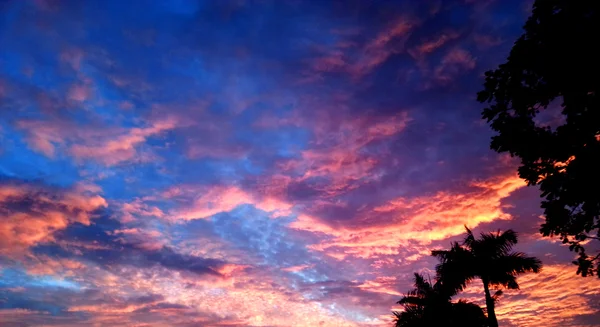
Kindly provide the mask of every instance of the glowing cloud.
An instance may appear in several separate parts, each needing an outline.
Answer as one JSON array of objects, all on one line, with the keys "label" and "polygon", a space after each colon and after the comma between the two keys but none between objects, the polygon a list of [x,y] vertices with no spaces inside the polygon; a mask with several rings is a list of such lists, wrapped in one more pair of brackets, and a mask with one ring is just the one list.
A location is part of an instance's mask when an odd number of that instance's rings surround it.
[{"label": "glowing cloud", "polygon": [[[466,193],[439,192],[433,195],[408,199],[401,197],[361,213],[361,220],[368,222],[350,229],[329,226],[315,217],[300,215],[297,220],[290,224],[290,228],[331,235],[334,239],[310,246],[313,250],[324,251],[328,255],[328,249],[342,248],[342,254],[366,258],[381,255],[399,254],[400,246],[412,241],[425,245],[437,240],[441,240],[464,233],[464,224],[472,227],[499,219],[511,219],[510,215],[503,211],[501,201],[514,191],[524,186],[524,182],[514,175],[496,177],[487,181],[473,182]],[[384,215],[384,219],[372,219]],[[334,252],[334,256],[339,257],[340,253]],[[374,221],[373,225],[369,225],[368,221]]]},{"label": "glowing cloud", "polygon": [[0,254],[12,257],[22,255],[28,248],[38,243],[52,241],[54,232],[64,229],[70,224],[77,223],[89,225],[94,216],[93,211],[107,206],[106,200],[99,195],[83,195],[67,191],[54,190],[33,185],[21,184],[0,185]]}]

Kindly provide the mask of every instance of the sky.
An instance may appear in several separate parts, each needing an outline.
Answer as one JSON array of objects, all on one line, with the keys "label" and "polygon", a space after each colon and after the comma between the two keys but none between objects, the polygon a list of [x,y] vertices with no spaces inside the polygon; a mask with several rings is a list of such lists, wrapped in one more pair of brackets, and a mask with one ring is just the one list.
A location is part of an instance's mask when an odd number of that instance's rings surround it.
[{"label": "sky", "polygon": [[[396,301],[410,288],[414,271],[433,277],[436,261],[429,256],[431,249],[443,249],[463,236],[465,224],[477,233],[512,228],[520,234],[517,250],[539,257],[545,265],[541,274],[520,276],[521,291],[506,291],[496,306],[501,326],[600,326],[600,285],[596,279],[576,276],[573,255],[555,239],[543,238],[537,232],[542,221],[538,189],[526,187],[516,174],[517,161],[489,150],[490,129],[480,117],[482,106],[475,100],[486,72],[504,61],[531,8],[531,1],[513,0],[381,1],[223,0],[39,1],[0,0],[0,326],[391,326]],[[476,282],[459,296],[484,305],[482,286]],[[558,116],[548,115],[546,124],[552,124]]]}]

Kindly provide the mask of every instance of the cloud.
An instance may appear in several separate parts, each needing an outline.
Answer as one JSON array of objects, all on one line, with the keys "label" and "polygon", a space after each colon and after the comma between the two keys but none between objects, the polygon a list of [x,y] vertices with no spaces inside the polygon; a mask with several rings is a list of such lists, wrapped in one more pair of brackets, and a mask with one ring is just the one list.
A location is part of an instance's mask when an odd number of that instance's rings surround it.
[{"label": "cloud", "polygon": [[409,34],[407,33],[414,27],[414,23],[408,18],[402,17],[381,32],[371,41],[367,44],[362,55],[350,69],[351,74],[357,79],[368,73],[387,60],[392,55],[403,51],[403,44]]},{"label": "cloud", "polygon": [[453,48],[443,57],[439,65],[434,69],[434,79],[436,83],[446,85],[452,82],[459,76],[475,68],[476,64],[476,60],[469,51],[459,48]]},{"label": "cloud", "polygon": [[[597,285],[597,281],[591,278],[583,278],[575,274],[574,266],[569,264],[553,264],[544,266],[542,271],[538,274],[525,274],[518,279],[521,290],[505,290],[496,307],[496,312],[501,324],[528,327],[547,325],[590,326],[595,324],[577,323],[577,316],[593,315],[598,312],[596,304],[600,295]],[[472,285],[466,291],[466,296],[482,305],[484,304],[482,287],[478,285]]]},{"label": "cloud", "polygon": [[459,37],[460,36],[457,32],[450,31],[444,32],[439,35],[433,35],[431,39],[427,40],[423,40],[423,42],[406,51],[416,60],[421,60],[425,56],[435,51],[440,48],[446,44],[450,41]]},{"label": "cloud", "polygon": [[415,20],[408,17],[399,17],[374,35],[366,41],[359,43],[351,40],[359,34],[357,30],[349,30],[350,33],[341,33],[338,31],[331,33],[341,39],[335,43],[333,47],[323,46],[317,48],[318,55],[313,59],[309,61],[309,66],[310,70],[305,72],[301,80],[304,83],[323,80],[323,73],[337,73],[342,72],[348,74],[355,80],[359,80],[374,71],[394,54],[402,53],[404,50],[404,43],[415,26]]},{"label": "cloud", "polygon": [[29,275],[47,275],[76,276],[79,272],[81,270],[85,268],[86,265],[76,260],[65,258],[55,258],[45,255],[30,255],[25,262],[25,269]]},{"label": "cloud", "polygon": [[60,233],[53,244],[36,247],[37,255],[52,254],[61,259],[76,260],[87,266],[97,266],[109,271],[126,267],[136,267],[140,269],[150,269],[158,266],[170,271],[174,271],[195,276],[214,276],[218,279],[222,277],[219,272],[228,262],[215,258],[208,253],[206,257],[187,253],[173,247],[166,235],[147,229],[142,230],[133,228],[117,229],[112,232],[107,232],[97,227],[78,228],[78,230],[72,227]]},{"label": "cloud", "polygon": [[400,246],[407,246],[411,240],[418,244],[427,245],[434,241],[442,240],[464,233],[464,225],[475,227],[482,223],[511,218],[503,209],[502,200],[526,184],[516,176],[508,175],[494,178],[484,181],[473,181],[464,192],[438,192],[432,195],[412,198],[400,197],[369,209],[363,209],[355,219],[356,224],[351,220],[342,225],[329,225],[327,219],[309,215],[301,215],[291,224],[289,228],[327,235],[323,242],[309,246],[311,249],[340,258],[351,256],[362,258],[372,258],[381,255],[390,255],[399,254]]},{"label": "cloud", "polygon": [[297,265],[299,266],[294,266],[283,268],[282,271],[289,272],[299,272],[308,268],[310,268],[314,266],[312,265]]},{"label": "cloud", "polygon": [[98,195],[86,195],[67,190],[55,189],[41,185],[12,182],[0,186],[0,241],[0,253],[5,256],[16,257],[24,254],[30,247],[40,243],[52,241],[55,232],[67,228],[70,224],[79,223],[88,226],[95,217],[94,211],[107,207],[106,199]]},{"label": "cloud", "polygon": [[[304,300],[301,296],[288,292],[274,281],[265,276],[249,276],[236,278],[236,287],[225,289],[221,291],[212,289],[207,285],[194,283],[195,287],[191,288],[184,287],[185,283],[191,281],[171,275],[156,275],[150,280],[138,285],[148,287],[158,294],[164,294],[167,301],[173,303],[183,303],[201,312],[210,312],[221,317],[229,317],[242,321],[248,325],[280,325],[293,320],[297,326],[312,326],[316,325],[329,326],[356,326],[357,324],[349,322],[338,316],[329,314],[316,303]],[[170,279],[170,286],[164,284]]]},{"label": "cloud", "polygon": [[[322,187],[325,194],[334,195],[355,188],[365,179],[373,178],[373,171],[379,162],[378,153],[370,154],[371,146],[376,146],[377,142],[384,142],[402,132],[410,121],[407,112],[402,112],[396,116],[378,120],[362,117],[355,120],[344,121],[335,127],[322,122],[316,124],[311,148],[301,152],[301,158],[289,160],[280,166],[286,174],[299,175],[301,176],[293,181],[294,184],[310,184],[314,181],[318,182],[318,178],[325,178],[327,182]],[[316,187],[321,188],[317,183]]]},{"label": "cloud", "polygon": [[137,248],[148,251],[156,251],[161,249],[166,246],[170,243],[167,237],[157,230],[148,228],[125,228],[123,229],[115,230],[114,234],[120,236],[124,243],[133,245]]},{"label": "cloud", "polygon": [[165,216],[165,213],[161,209],[156,206],[150,205],[145,203],[143,199],[138,198],[128,203],[123,203],[119,212],[121,215],[121,222],[126,223],[133,222],[140,218],[147,217],[154,217],[161,218]]},{"label": "cloud", "polygon": [[125,161],[134,160],[147,161],[151,159],[151,155],[142,152],[138,152],[137,146],[145,142],[147,138],[158,135],[160,133],[171,129],[176,126],[174,121],[168,120],[153,123],[149,127],[134,128],[130,129],[119,135],[114,136],[109,139],[99,140],[86,140],[87,142],[83,144],[74,144],[70,149],[70,153],[77,159],[93,159],[108,166],[114,165]]},{"label": "cloud", "polygon": [[[263,211],[270,213],[275,217],[282,215],[288,215],[291,211],[292,205],[272,197],[261,197],[260,194],[252,194],[236,186],[212,186],[212,187],[192,189],[194,193],[198,193],[201,195],[192,200],[192,205],[178,209],[169,215],[176,220],[181,219],[186,220],[203,219],[209,218],[217,214],[231,211],[241,205],[250,204]],[[182,188],[175,187],[166,192],[175,198],[184,196]]]},{"label": "cloud", "polygon": [[[27,136],[26,140],[31,148],[44,154],[49,157],[55,157],[57,147],[61,147],[76,160],[87,160],[92,159],[106,166],[112,166],[124,162],[135,160],[145,162],[154,158],[150,151],[140,151],[139,149],[150,137],[154,137],[177,126],[176,121],[171,118],[164,118],[150,123],[144,127],[125,128],[101,127],[95,123],[90,126],[80,125],[68,120],[59,119],[41,120],[20,120],[15,123],[17,128],[26,132]],[[76,99],[81,102],[86,99]]]},{"label": "cloud", "polygon": [[85,101],[90,97],[91,93],[91,91],[89,87],[84,85],[76,84],[69,89],[67,97],[70,100],[81,102]]},{"label": "cloud", "polygon": [[19,129],[27,130],[29,135],[26,140],[30,147],[35,150],[40,152],[49,157],[54,157],[55,151],[55,144],[62,142],[63,138],[61,131],[64,131],[66,126],[64,124],[56,125],[50,125],[40,121],[20,121],[16,124]]}]

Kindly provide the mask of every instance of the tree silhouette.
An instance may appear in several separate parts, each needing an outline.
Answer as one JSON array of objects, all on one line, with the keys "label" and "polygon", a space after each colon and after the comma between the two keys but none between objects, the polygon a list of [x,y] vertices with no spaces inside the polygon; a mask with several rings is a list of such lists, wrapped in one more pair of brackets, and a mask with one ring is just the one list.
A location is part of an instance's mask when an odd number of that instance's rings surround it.
[{"label": "tree silhouette", "polygon": [[[590,0],[536,0],[531,15],[524,26],[525,32],[515,43],[506,62],[494,70],[486,72],[484,90],[478,93],[478,100],[489,105],[483,112],[483,117],[498,134],[492,138],[491,148],[498,152],[506,152],[520,158],[519,176],[527,181],[528,185],[539,185],[543,199],[542,205],[546,220],[539,231],[545,236],[557,236],[574,251],[579,254],[577,273],[584,276],[596,274],[600,277],[600,255],[587,255],[581,242],[591,239],[600,240],[600,132],[600,103],[597,95],[600,72],[600,48],[596,45],[600,30],[600,1]],[[539,121],[542,113],[555,104],[560,105],[562,125],[553,128]]]},{"label": "tree silhouette", "polygon": [[541,268],[541,262],[537,258],[527,257],[524,253],[512,251],[512,247],[518,242],[517,235],[512,229],[504,232],[490,233],[482,233],[480,238],[476,239],[471,231],[467,228],[467,234],[462,244],[454,242],[449,250],[438,250],[432,251],[432,255],[438,258],[440,262],[436,268],[441,282],[448,287],[453,289],[457,292],[463,290],[472,280],[479,278],[483,282],[489,325],[491,327],[497,327],[498,323],[495,313],[495,305],[496,299],[502,292],[497,292],[493,297],[490,291],[490,287],[502,287],[510,289],[520,289],[516,279],[517,275],[527,272],[539,272]]},{"label": "tree silhouette", "polygon": [[421,274],[414,273],[414,289],[410,291],[397,302],[403,306],[403,312],[392,312],[396,317],[396,327],[427,327],[431,326],[466,327],[486,327],[486,318],[481,308],[475,304],[461,300],[455,303],[450,302],[451,298],[452,290],[443,287],[439,280],[435,283],[426,280]]}]

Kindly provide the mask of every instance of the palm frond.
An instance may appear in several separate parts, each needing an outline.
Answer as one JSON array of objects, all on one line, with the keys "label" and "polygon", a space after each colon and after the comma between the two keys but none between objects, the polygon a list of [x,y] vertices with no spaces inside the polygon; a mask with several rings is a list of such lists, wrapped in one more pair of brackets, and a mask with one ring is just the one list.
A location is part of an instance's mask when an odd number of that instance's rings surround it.
[{"label": "palm frond", "polygon": [[511,251],[513,246],[517,243],[517,234],[512,230],[508,230],[504,232],[492,233],[481,233],[480,238],[475,240],[470,243],[470,247],[475,252],[482,256],[490,258],[503,256]]},{"label": "palm frond", "polygon": [[[481,278],[487,291],[490,286],[500,286],[511,289],[518,289],[517,275],[528,272],[540,272],[542,264],[538,258],[528,257],[522,252],[512,252],[512,247],[518,243],[517,233],[513,230],[499,231],[495,233],[482,233],[479,238],[475,238],[472,231],[465,226],[467,234],[461,244],[452,243],[450,250],[436,250],[431,252],[439,261],[436,270],[440,289],[447,290],[448,294],[454,295],[463,290],[474,278]],[[502,292],[497,291],[490,302],[488,291],[486,294],[487,310],[492,313],[489,318],[495,321],[493,301],[497,301]],[[476,324],[472,326],[486,326],[485,320],[482,325]],[[469,325],[460,324],[464,327]],[[497,325],[496,321],[493,325]]]},{"label": "palm frond", "polygon": [[432,290],[432,286],[429,282],[425,280],[424,276],[418,273],[414,273],[414,283],[417,294],[421,295],[425,295],[431,292]]},{"label": "palm frond", "polygon": [[441,261],[436,267],[436,271],[441,287],[447,291],[451,296],[461,291],[475,278],[477,269],[475,265],[476,261],[471,252],[457,243],[453,243],[450,250],[440,250],[432,251],[432,255],[436,256]]},{"label": "palm frond", "polygon": [[501,290],[497,290],[493,296],[492,297],[492,298],[494,301],[495,302],[499,301],[500,296],[503,295],[503,291]]},{"label": "palm frond", "polygon": [[468,247],[470,247],[475,240],[474,234],[472,232],[466,225],[464,226],[467,232],[467,234],[464,239],[462,243]]},{"label": "palm frond", "polygon": [[502,257],[498,259],[498,265],[502,267],[505,270],[513,275],[520,274],[528,272],[538,273],[542,268],[542,262],[538,259],[534,257],[528,257],[525,253],[521,252],[511,252]]}]

